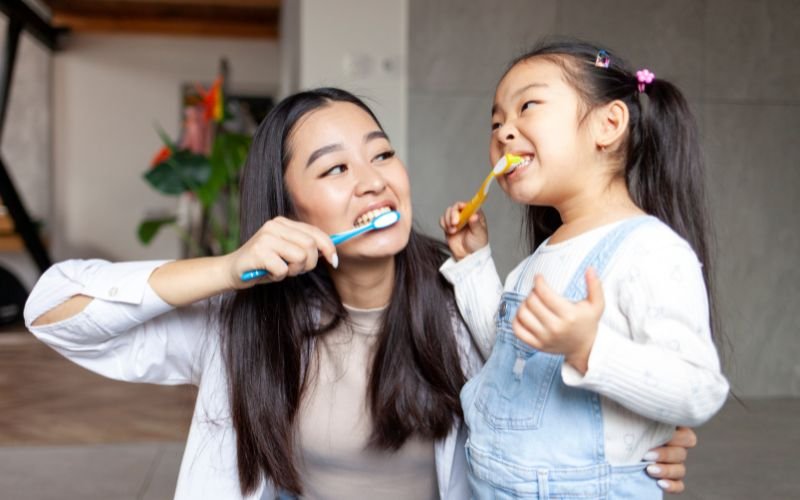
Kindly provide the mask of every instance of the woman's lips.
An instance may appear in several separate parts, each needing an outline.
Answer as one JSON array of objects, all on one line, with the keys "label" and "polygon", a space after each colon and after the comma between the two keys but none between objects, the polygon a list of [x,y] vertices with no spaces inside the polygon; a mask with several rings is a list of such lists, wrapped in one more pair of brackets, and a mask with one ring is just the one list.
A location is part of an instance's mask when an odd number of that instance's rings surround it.
[{"label": "woman's lips", "polygon": [[378,216],[391,211],[394,209],[391,204],[385,204],[377,208],[374,208],[363,213],[357,217],[353,224],[355,228],[368,224],[375,218]]}]

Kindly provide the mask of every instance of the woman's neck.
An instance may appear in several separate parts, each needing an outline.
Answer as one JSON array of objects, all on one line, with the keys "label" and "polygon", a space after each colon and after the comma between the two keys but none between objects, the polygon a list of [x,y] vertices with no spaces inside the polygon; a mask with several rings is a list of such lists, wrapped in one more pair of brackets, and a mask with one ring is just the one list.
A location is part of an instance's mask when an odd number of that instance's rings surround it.
[{"label": "woman's neck", "polygon": [[644,215],[644,211],[636,205],[631,197],[623,178],[615,178],[609,183],[596,183],[597,188],[585,190],[555,207],[561,216],[562,224],[551,239],[552,244],[561,242],[600,226],[635,216]]},{"label": "woman's neck", "polygon": [[331,276],[338,293],[343,303],[359,309],[370,309],[384,306],[389,303],[394,283],[395,273],[395,266],[394,257],[374,261],[368,261],[342,262],[337,270],[331,272]]}]

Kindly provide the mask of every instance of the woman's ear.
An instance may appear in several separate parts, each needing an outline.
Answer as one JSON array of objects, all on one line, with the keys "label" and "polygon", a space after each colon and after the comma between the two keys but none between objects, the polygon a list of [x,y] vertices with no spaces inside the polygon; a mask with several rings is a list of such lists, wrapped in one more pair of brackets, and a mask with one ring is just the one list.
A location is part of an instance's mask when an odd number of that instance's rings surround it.
[{"label": "woman's ear", "polygon": [[594,111],[593,124],[593,130],[594,138],[597,148],[601,150],[610,150],[615,151],[624,138],[629,125],[629,111],[627,105],[620,100],[615,100],[598,108]]}]

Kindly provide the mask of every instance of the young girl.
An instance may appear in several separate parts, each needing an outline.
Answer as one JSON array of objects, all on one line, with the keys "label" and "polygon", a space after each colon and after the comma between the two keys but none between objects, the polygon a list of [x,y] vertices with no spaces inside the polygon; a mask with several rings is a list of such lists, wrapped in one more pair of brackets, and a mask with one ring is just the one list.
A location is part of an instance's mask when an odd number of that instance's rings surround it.
[{"label": "young girl", "polygon": [[545,44],[515,61],[497,86],[492,113],[491,161],[509,152],[524,158],[523,164],[498,180],[510,198],[527,206],[527,229],[534,252],[513,270],[502,289],[489,255],[487,230],[481,214],[473,215],[464,230],[455,229],[462,203],[450,207],[441,220],[454,258],[442,267],[443,274],[455,285],[458,304],[488,361],[479,374],[467,383],[460,394],[469,436],[466,446],[472,490],[478,498],[661,498],[661,489],[643,473],[650,457],[645,451],[667,440],[677,425],[699,426],[721,408],[728,391],[712,340],[710,263],[707,244],[702,167],[694,121],[679,90],[646,70],[634,73],[612,54],[580,41]]}]

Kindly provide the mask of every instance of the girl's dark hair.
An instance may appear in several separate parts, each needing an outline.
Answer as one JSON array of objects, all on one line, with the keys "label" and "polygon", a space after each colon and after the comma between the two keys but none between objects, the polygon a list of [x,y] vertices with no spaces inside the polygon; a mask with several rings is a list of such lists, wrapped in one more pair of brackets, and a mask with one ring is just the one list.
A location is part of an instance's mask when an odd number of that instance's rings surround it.
[{"label": "girl's dark hair", "polygon": [[[223,351],[228,377],[232,420],[236,435],[239,480],[242,494],[251,494],[263,479],[271,480],[276,487],[299,494],[303,491],[297,468],[297,445],[295,419],[309,376],[314,339],[336,327],[347,315],[325,266],[319,266],[313,271],[290,279],[235,292],[223,304]],[[446,257],[445,246],[412,230],[406,248],[395,257],[395,278],[390,304],[383,316],[367,388],[367,401],[373,424],[369,446],[397,451],[411,435],[434,440],[445,436],[461,414],[459,393],[464,381],[451,320],[455,310],[452,288],[437,272]],[[352,103],[367,112],[380,128],[377,118],[361,100],[345,91],[328,87],[291,95],[278,104],[258,127],[241,179],[241,242],[247,241],[265,222],[277,216],[294,217],[295,211],[283,178],[292,153],[291,135],[299,119],[334,102]],[[319,318],[332,318],[322,324]]]},{"label": "girl's dark hair", "polygon": [[[712,316],[712,328],[715,320],[712,265],[709,244],[710,225],[705,190],[704,168],[695,120],[683,95],[673,84],[658,76],[640,94],[636,75],[621,58],[608,49],[582,41],[561,39],[544,42],[512,62],[508,69],[533,58],[545,59],[560,66],[566,82],[577,91],[587,112],[615,100],[623,101],[628,108],[630,119],[626,143],[621,150],[623,168],[618,174],[624,177],[633,200],[641,209],[663,221],[690,244],[702,263]],[[552,207],[528,206],[526,218],[526,230],[531,250],[535,249],[562,224],[558,212]],[[608,67],[597,67],[594,62],[602,49],[610,59]]]}]

